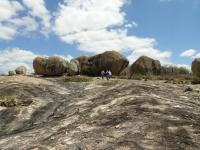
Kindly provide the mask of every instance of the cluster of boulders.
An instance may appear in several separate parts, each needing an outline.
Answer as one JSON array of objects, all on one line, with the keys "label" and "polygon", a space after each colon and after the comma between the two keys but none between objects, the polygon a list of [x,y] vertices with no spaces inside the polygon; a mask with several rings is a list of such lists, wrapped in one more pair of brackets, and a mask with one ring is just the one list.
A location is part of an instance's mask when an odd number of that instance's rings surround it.
[{"label": "cluster of boulders", "polygon": [[[73,59],[69,62],[63,58],[62,58],[58,56],[53,56],[45,58],[43,57],[36,57],[33,61],[33,68],[36,75],[51,76],[59,76],[65,74],[70,75],[68,76],[79,75],[96,76],[100,75],[101,71],[104,70],[109,70],[111,71],[113,75],[120,76],[126,76],[130,77],[134,75],[134,74],[149,75],[158,75],[162,74],[163,70],[163,68],[160,63],[160,61],[152,59],[152,58],[146,56],[142,56],[136,60],[133,64],[129,65],[129,62],[126,57],[122,56],[122,55],[115,51],[107,51],[103,53],[93,56],[81,56],[77,58]],[[200,58],[198,58],[193,61],[191,69],[192,69],[193,74],[199,77],[200,77]],[[25,75],[27,74],[27,70],[25,66],[20,66],[13,70],[12,70],[7,73],[11,76],[18,74]]]},{"label": "cluster of boulders", "polygon": [[8,75],[10,76],[19,75],[26,75],[27,73],[27,68],[24,66],[20,66],[18,67],[14,70],[12,70],[8,71]]},{"label": "cluster of boulders", "polygon": [[83,75],[94,76],[98,76],[102,70],[109,70],[111,71],[113,75],[120,76],[118,75],[129,76],[135,74],[141,74],[145,75],[150,74],[156,74],[154,75],[160,74],[161,70],[161,65],[159,61],[145,56],[140,57],[137,61],[130,66],[129,67],[129,62],[126,57],[122,56],[122,55],[115,51],[106,51],[104,53],[89,57],[90,56],[81,56],[77,58],[73,59],[69,62],[66,60],[60,57],[56,56],[48,57],[49,58],[36,57],[33,61],[33,66],[35,73],[35,74],[39,75],[50,76],[56,76],[65,74],[70,75],[70,76],[79,74]]}]

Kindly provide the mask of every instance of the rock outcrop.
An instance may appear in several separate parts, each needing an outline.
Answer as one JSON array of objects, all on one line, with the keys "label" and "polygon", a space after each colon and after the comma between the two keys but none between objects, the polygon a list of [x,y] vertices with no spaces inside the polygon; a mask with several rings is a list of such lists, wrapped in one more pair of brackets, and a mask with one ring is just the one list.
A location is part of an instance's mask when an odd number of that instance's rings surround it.
[{"label": "rock outcrop", "polygon": [[77,58],[80,64],[80,70],[81,74],[86,75],[95,76],[99,75],[102,70],[111,70],[112,74],[114,75],[118,75],[128,66],[129,62],[126,58],[117,52],[113,51],[107,51],[103,53],[95,56],[89,57],[84,56]]},{"label": "rock outcrop", "polygon": [[17,75],[16,74],[16,72],[11,70],[9,72],[8,70],[8,75],[11,76]]},{"label": "rock outcrop", "polygon": [[137,60],[136,61],[136,62],[132,64],[130,69],[131,75],[136,74],[149,75],[147,74],[159,75],[161,72],[161,65],[159,61],[157,60],[155,60],[146,56],[142,56]]},{"label": "rock outcrop", "polygon": [[20,66],[15,69],[16,74],[26,75],[27,72],[27,68],[24,66]]},{"label": "rock outcrop", "polygon": [[92,63],[93,62],[89,62],[90,57],[86,56],[81,56],[75,59],[79,62],[79,64],[80,74],[85,75],[89,75],[91,71]]},{"label": "rock outcrop", "polygon": [[33,66],[35,73],[35,74],[39,75],[50,76],[58,76],[63,74],[67,72],[67,68],[69,68],[69,62],[68,62],[62,58],[57,56],[53,56],[48,58],[36,57],[33,61]]},{"label": "rock outcrop", "polygon": [[195,59],[192,63],[191,69],[194,75],[198,76],[199,78],[200,76],[200,58],[196,58],[198,59]]},{"label": "rock outcrop", "polygon": [[63,77],[51,78],[43,78],[24,76],[18,76],[14,77],[6,76],[0,76],[0,91],[0,95],[6,96],[17,97],[23,105],[10,108],[0,106],[0,149],[3,150],[120,150],[178,150],[200,150],[200,103],[198,94],[199,88],[195,85],[189,85],[193,90],[185,90],[188,85],[179,85],[169,84],[159,81],[118,80],[105,81],[94,78],[94,80],[89,82],[75,83],[63,83]]},{"label": "rock outcrop", "polygon": [[126,67],[120,74],[120,76],[125,76],[130,77],[130,66]]},{"label": "rock outcrop", "polygon": [[67,70],[68,75],[72,76],[75,75],[79,74],[80,70],[80,65],[78,60],[74,59],[73,58],[70,62],[70,63]]}]

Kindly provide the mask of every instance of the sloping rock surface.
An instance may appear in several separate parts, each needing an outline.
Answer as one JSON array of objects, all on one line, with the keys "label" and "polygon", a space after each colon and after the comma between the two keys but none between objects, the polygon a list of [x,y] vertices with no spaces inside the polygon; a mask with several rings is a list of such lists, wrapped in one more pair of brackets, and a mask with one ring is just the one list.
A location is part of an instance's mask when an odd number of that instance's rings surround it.
[{"label": "sloping rock surface", "polygon": [[[160,81],[136,81],[130,80],[108,81],[110,82],[95,79],[91,82],[85,83],[75,83],[63,82],[62,78],[46,78],[26,77],[20,76],[12,77],[0,77],[0,95],[10,95],[17,96],[27,104],[19,107],[9,108],[0,107],[0,150],[9,150],[13,149],[18,150],[27,150],[34,149],[45,150],[49,149],[54,150],[78,149],[97,150],[108,149],[129,150],[144,150],[142,149],[152,150],[175,149],[173,150],[186,149],[200,150],[200,95],[196,92],[184,92],[186,85],[179,85],[167,84]],[[193,88],[198,90],[200,86],[194,86]],[[110,84],[113,82],[117,84]]]}]

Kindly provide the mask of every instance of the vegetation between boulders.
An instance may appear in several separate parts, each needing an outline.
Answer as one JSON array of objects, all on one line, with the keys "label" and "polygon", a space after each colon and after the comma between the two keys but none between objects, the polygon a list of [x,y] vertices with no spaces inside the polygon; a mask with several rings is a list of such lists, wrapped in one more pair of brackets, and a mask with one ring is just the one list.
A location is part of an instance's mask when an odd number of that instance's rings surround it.
[{"label": "vegetation between boulders", "polygon": [[107,86],[114,86],[118,84],[119,82],[119,80],[111,80],[107,81],[98,83],[98,85]]},{"label": "vegetation between boulders", "polygon": [[83,76],[64,76],[64,82],[88,82],[92,81],[92,78],[91,77]]}]

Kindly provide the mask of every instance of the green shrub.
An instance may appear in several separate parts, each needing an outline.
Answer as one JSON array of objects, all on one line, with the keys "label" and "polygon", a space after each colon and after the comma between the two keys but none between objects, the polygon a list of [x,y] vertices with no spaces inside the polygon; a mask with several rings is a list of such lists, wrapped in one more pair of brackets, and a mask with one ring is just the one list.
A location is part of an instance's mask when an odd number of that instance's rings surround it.
[{"label": "green shrub", "polygon": [[9,96],[0,96],[0,106],[8,107],[12,107],[21,105],[21,102],[18,98]]},{"label": "green shrub", "polygon": [[65,76],[64,78],[64,82],[88,82],[92,81],[92,78],[91,77],[81,76]]}]

